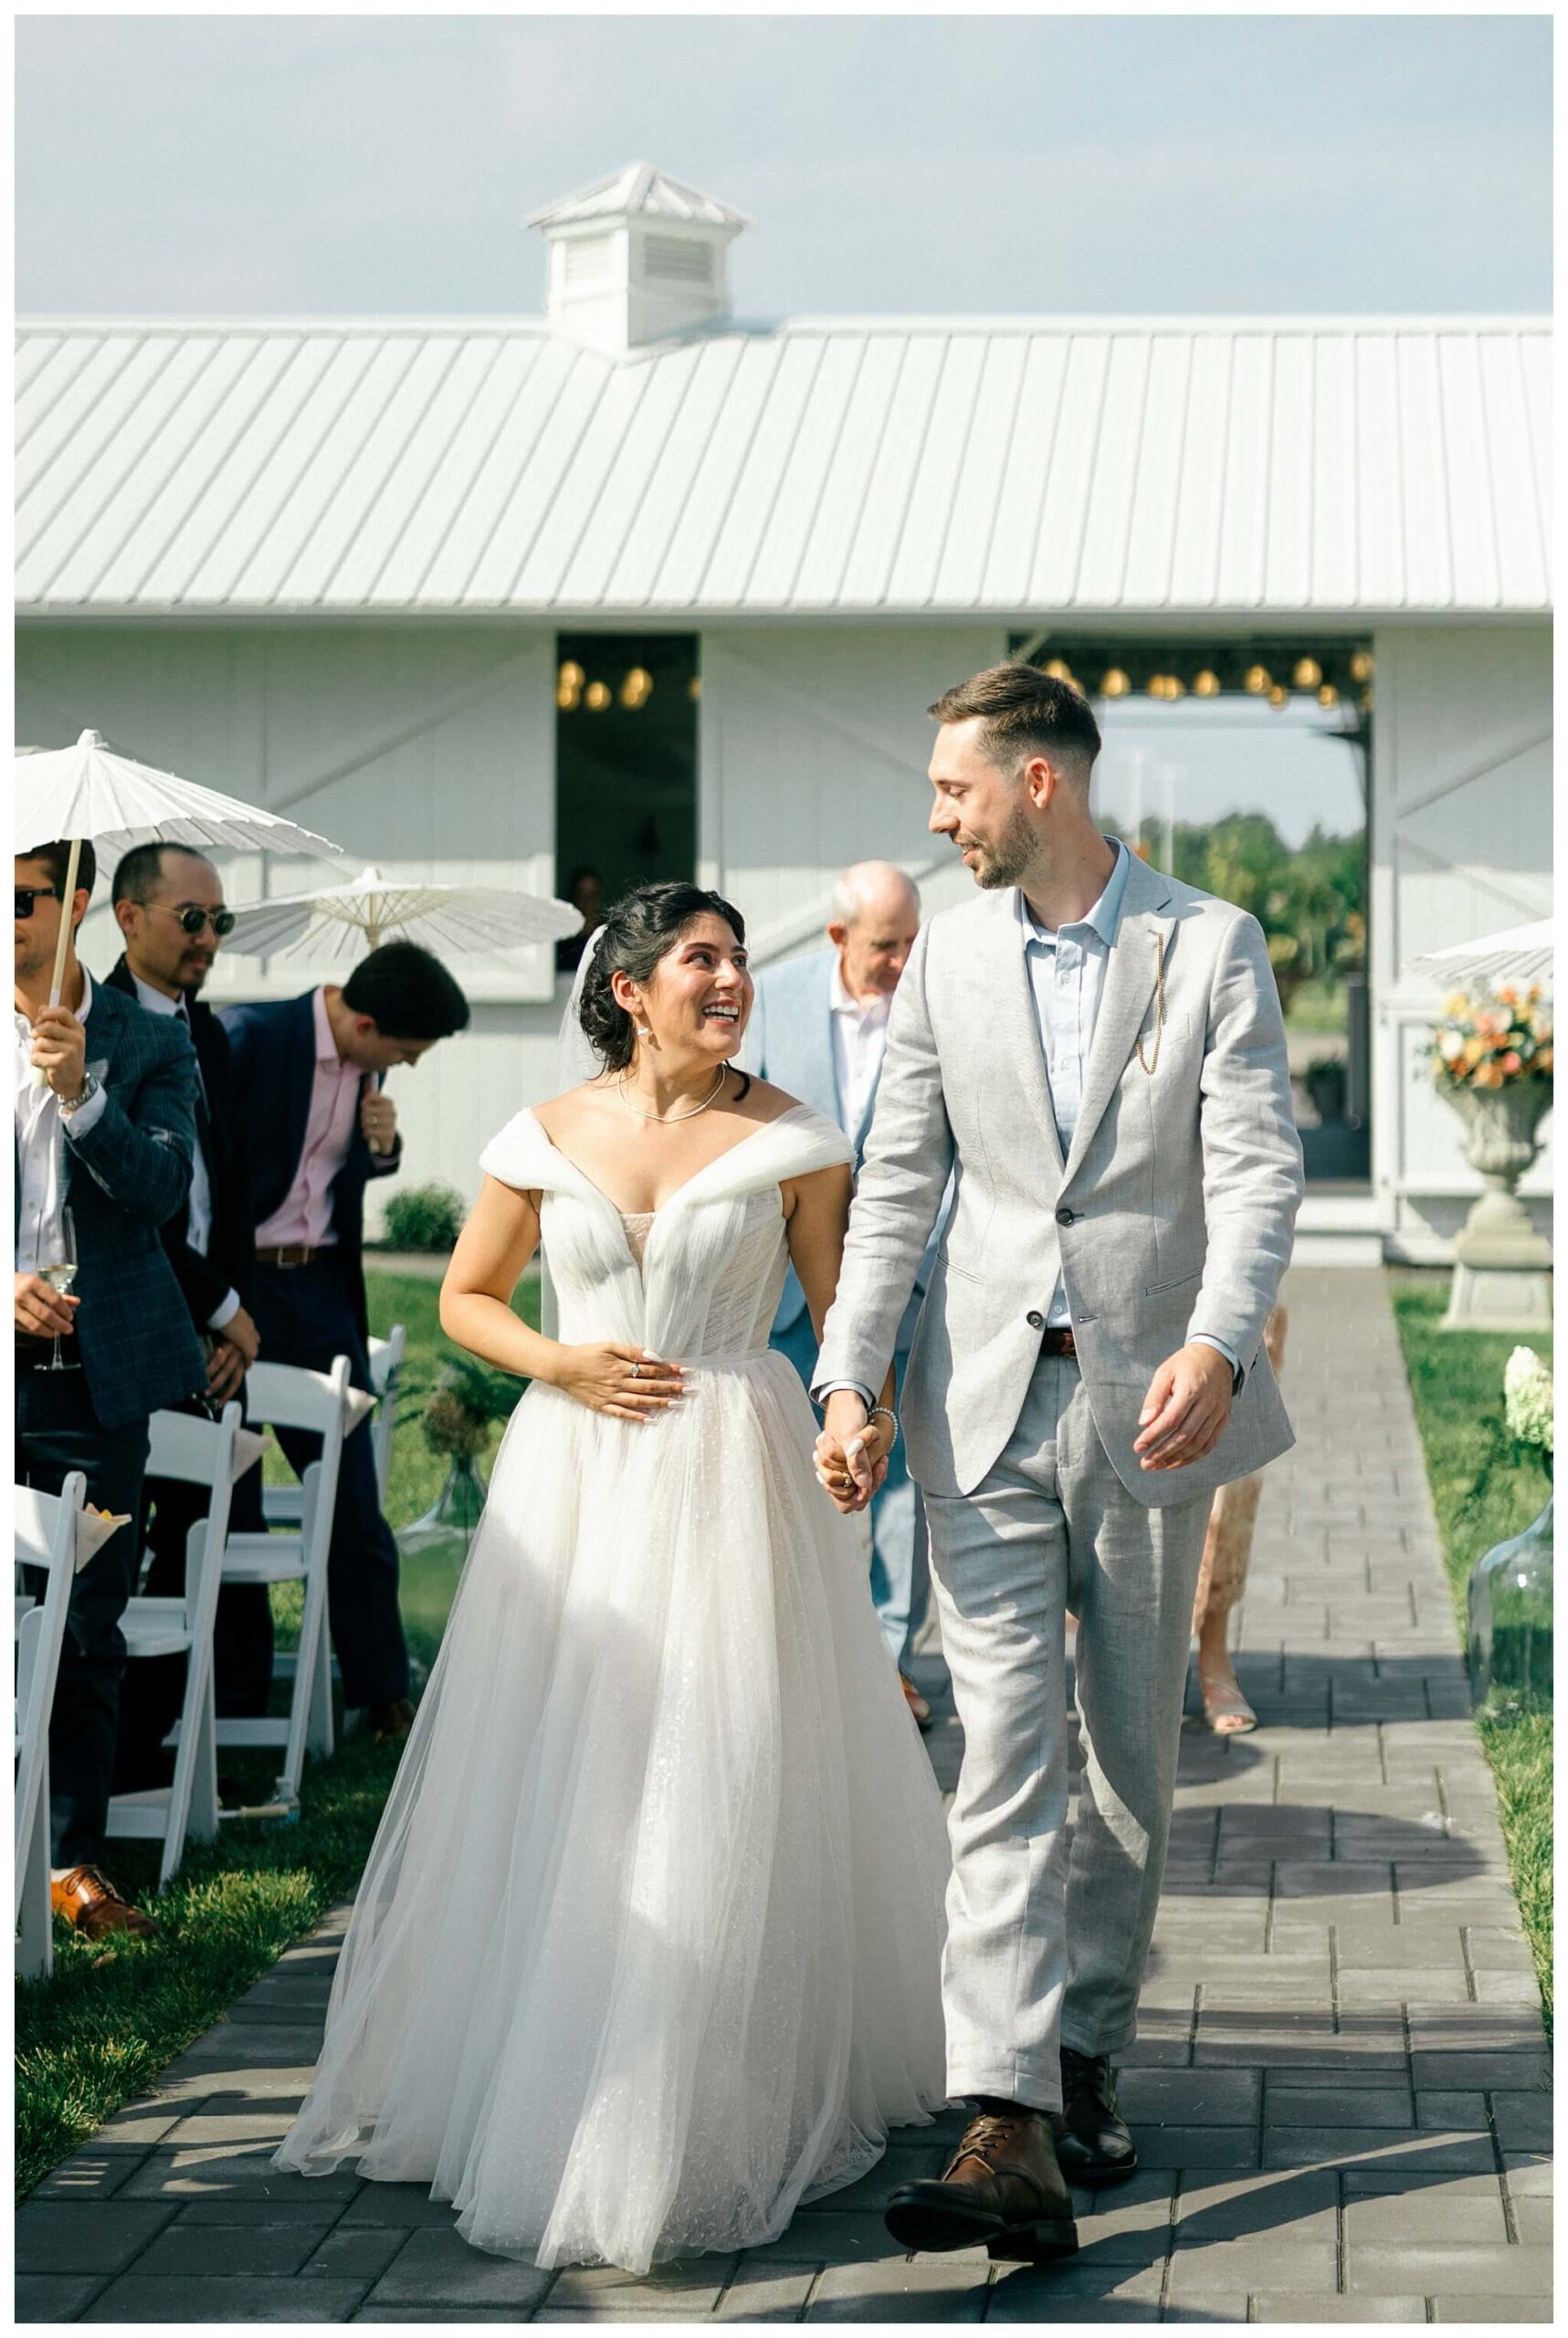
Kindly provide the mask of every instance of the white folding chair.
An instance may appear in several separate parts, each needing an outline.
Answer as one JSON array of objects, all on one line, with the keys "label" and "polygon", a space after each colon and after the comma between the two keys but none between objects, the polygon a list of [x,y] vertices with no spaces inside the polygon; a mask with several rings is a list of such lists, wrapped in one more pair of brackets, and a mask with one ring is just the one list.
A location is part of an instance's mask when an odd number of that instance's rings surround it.
[{"label": "white folding chair", "polygon": [[[396,1322],[384,1340],[372,1335],[368,1342],[371,1381],[378,1402],[371,1431],[375,1458],[378,1495],[384,1508],[390,1471],[396,1401],[406,1343],[406,1327]],[[299,1527],[302,1510],[302,1488],[297,1485],[265,1487],[262,1508],[268,1525]]]},{"label": "white folding chair", "polygon": [[226,1718],[217,1723],[217,1743],[232,1746],[281,1746],[285,1753],[276,1791],[282,1801],[297,1801],[305,1755],[330,1756],[334,1744],[328,1610],[328,1564],[342,1448],[351,1407],[350,1359],[339,1354],[328,1374],[283,1364],[258,1363],[246,1374],[247,1412],[249,1424],[310,1431],[322,1438],[321,1454],[303,1474],[298,1532],[231,1534],[222,1567],[225,1582],[259,1584],[300,1581],[304,1588],[298,1655],[278,1659],[274,1676],[293,1678],[289,1709],[286,1717]]},{"label": "white folding chair", "polygon": [[184,1592],[180,1596],[140,1596],[131,1599],[121,1621],[129,1660],[184,1654],[187,1668],[180,1717],[173,1735],[176,1752],[172,1784],[111,1797],[106,1831],[111,1838],[162,1838],[161,1887],[180,1865],[187,1838],[211,1841],[218,1831],[213,1638],[233,1487],[247,1460],[237,1443],[242,1414],[237,1401],[231,1401],[216,1424],[191,1415],[159,1410],[151,1416],[148,1473],[211,1490],[208,1515],[192,1523],[187,1539]]},{"label": "white folding chair", "polygon": [[13,1490],[16,1561],[47,1573],[42,1599],[18,1589],[15,1601],[16,1659],[14,1856],[16,1970],[21,1977],[46,1977],[52,1970],[52,1918],[50,1895],[48,1732],[76,1563],[76,1521],[85,1499],[85,1476],[78,1471],[67,1476],[58,1497],[19,1487]]},{"label": "white folding chair", "polygon": [[391,1465],[396,1402],[406,1342],[405,1326],[396,1322],[384,1341],[373,1336],[368,1343],[372,1382],[378,1399],[376,1414],[370,1429],[374,1443],[379,1501],[384,1510]]}]

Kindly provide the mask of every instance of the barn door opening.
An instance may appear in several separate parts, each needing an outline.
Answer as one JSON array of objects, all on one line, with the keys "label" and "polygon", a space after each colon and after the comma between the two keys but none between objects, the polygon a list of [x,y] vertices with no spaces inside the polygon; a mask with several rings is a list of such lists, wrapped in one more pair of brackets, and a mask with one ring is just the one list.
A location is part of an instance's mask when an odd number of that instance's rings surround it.
[{"label": "barn door opening", "polygon": [[[595,881],[606,902],[639,881],[693,878],[697,848],[698,638],[695,635],[562,633],[558,638],[556,762],[556,890],[561,896],[592,903]],[[562,965],[575,963],[574,944],[562,946]]]},{"label": "barn door opening", "polygon": [[1370,1022],[1367,980],[1368,858],[1367,783],[1374,665],[1370,640],[1337,636],[1135,637],[1052,632],[1014,638],[1013,652],[1079,686],[1094,700],[1105,742],[1095,789],[1098,822],[1157,868],[1249,910],[1263,927],[1284,1013],[1294,1103],[1309,1180],[1318,1186],[1361,1185],[1370,1177]]}]

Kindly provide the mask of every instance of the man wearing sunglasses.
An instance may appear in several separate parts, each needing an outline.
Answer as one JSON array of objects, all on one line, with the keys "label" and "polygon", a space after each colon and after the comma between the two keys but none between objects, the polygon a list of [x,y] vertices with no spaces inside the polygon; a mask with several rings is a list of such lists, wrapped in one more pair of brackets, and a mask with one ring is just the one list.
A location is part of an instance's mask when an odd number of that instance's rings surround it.
[{"label": "man wearing sunglasses", "polygon": [[[138,1518],[152,1413],[204,1389],[207,1367],[158,1230],[185,1205],[193,1169],[196,1064],[188,1033],[92,982],[76,957],[74,932],[88,907],[96,871],[90,845],[82,845],[76,890],[66,900],[68,847],[60,841],[15,859],[15,1383],[16,1479],[53,1493],[71,1470],[84,1470],[89,1504]],[[133,1587],[139,1548],[134,1524],[111,1536],[74,1580],[50,1729],[51,1858],[55,1910],[88,1937],[156,1930],[149,1918],[127,1903],[101,1873],[126,1652],[119,1623]],[[68,1298],[53,1290],[43,1271],[68,1258],[68,1231],[74,1238],[76,1278]],[[62,916],[71,929],[59,1005],[48,1004]],[[71,1369],[50,1369],[56,1333]]]},{"label": "man wearing sunglasses", "polygon": [[[178,845],[153,843],[133,848],[121,859],[113,879],[110,902],[126,947],[104,982],[153,1015],[184,1025],[196,1054],[195,1148],[188,1202],[161,1228],[163,1243],[209,1360],[205,1402],[218,1407],[243,1392],[243,1374],[258,1353],[258,1330],[240,1296],[254,1262],[254,1219],[227,1035],[218,1016],[199,996],[222,941],[234,927],[217,870],[204,856]],[[220,1592],[214,1642],[216,1707],[220,1717],[254,1717],[268,1711],[274,1648],[270,1606],[264,1585],[225,1585]],[[162,1747],[184,1694],[184,1659],[147,1659],[131,1670],[123,1693],[116,1791],[136,1791],[167,1782],[171,1757]],[[150,1477],[145,1493],[152,1511],[144,1543],[153,1555],[144,1590],[153,1596],[183,1595],[188,1531],[208,1506],[203,1489]],[[259,1469],[251,1469],[233,1489],[232,1523],[238,1532],[264,1532]]]}]

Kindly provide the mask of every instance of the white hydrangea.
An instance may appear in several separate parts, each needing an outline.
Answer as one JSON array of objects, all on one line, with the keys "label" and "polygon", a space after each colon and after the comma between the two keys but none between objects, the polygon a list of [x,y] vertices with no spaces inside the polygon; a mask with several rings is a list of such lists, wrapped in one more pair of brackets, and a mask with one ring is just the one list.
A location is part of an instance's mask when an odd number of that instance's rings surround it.
[{"label": "white hydrangea", "polygon": [[1554,1401],[1552,1370],[1533,1350],[1521,1344],[1510,1353],[1504,1374],[1506,1417],[1509,1435],[1520,1441],[1538,1445],[1550,1454],[1554,1448]]}]

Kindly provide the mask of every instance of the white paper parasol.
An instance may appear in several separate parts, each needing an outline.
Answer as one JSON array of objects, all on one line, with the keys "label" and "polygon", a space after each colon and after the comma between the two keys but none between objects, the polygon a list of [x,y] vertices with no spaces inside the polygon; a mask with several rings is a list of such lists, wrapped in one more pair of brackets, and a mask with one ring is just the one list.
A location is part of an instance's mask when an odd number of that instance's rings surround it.
[{"label": "white paper parasol", "polygon": [[186,845],[199,851],[271,849],[292,854],[335,855],[340,848],[285,818],[110,751],[97,731],[87,730],[72,747],[17,754],[14,764],[14,850],[21,855],[58,838],[89,839],[103,853],[122,853],[138,844],[157,841]]},{"label": "white paper parasol", "polygon": [[1553,928],[1549,918],[1422,955],[1415,962],[1413,972],[1449,984],[1551,981],[1553,961]]},{"label": "white paper parasol", "polygon": [[[110,751],[97,730],[84,730],[73,747],[17,753],[14,759],[13,803],[14,852],[22,856],[57,839],[69,839],[72,846],[65,890],[68,903],[75,890],[79,844],[88,839],[99,850],[118,855],[140,844],[158,841],[186,845],[197,850],[272,850],[308,855],[336,853],[338,847],[287,819]],[[63,913],[50,1003],[58,1005],[71,925]]]},{"label": "white paper parasol", "polygon": [[582,913],[566,901],[518,890],[386,879],[372,865],[352,882],[304,894],[263,900],[239,910],[225,950],[251,955],[298,954],[319,958],[354,956],[393,937],[416,942],[440,954],[472,954],[562,939],[581,932]]}]

